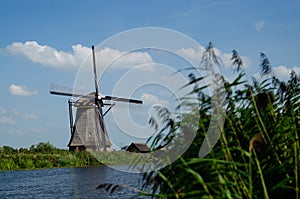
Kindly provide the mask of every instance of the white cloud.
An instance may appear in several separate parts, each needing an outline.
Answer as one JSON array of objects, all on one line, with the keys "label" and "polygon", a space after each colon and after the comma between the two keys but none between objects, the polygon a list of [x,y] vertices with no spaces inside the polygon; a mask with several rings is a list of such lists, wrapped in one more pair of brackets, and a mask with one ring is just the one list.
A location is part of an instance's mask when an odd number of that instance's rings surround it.
[{"label": "white cloud", "polygon": [[0,114],[5,114],[6,112],[6,110],[2,107],[0,107]]},{"label": "white cloud", "polygon": [[153,95],[145,93],[143,93],[140,98],[142,99],[144,104],[147,105],[159,105],[166,106],[170,103],[168,101],[162,100],[161,100],[157,97]]},{"label": "white cloud", "polygon": [[[290,78],[290,73],[291,75],[292,70],[296,72],[297,75],[300,75],[300,66],[295,66],[291,68],[287,68],[286,66],[279,65],[281,66],[273,67],[273,69],[272,69],[276,76],[281,80],[286,81]],[[254,77],[259,80],[261,80],[263,78],[259,73],[255,73],[254,75],[253,73],[253,78]]]},{"label": "white cloud", "polygon": [[[199,47],[198,49],[188,48],[183,48],[177,51],[178,54],[182,56],[188,60],[196,67],[198,67],[202,59],[203,54],[205,50],[205,48],[203,47]],[[230,68],[232,67],[232,63],[231,56],[232,58],[232,53],[225,53],[216,48],[214,48],[215,53],[222,61],[224,67],[226,68]],[[249,58],[245,56],[240,56],[243,62],[243,66],[246,67],[248,67],[251,63]]]},{"label": "white cloud", "polygon": [[255,29],[258,31],[262,30],[263,26],[264,28],[265,22],[266,21],[261,20],[257,22],[254,22]]},{"label": "white cloud", "polygon": [[43,45],[39,45],[37,42],[33,41],[28,41],[24,43],[19,42],[15,42],[5,48],[10,53],[14,55],[20,55],[24,56],[33,62],[37,63],[44,64],[55,67],[60,67],[62,66],[67,67],[71,67],[75,65],[76,63],[72,54],[61,51],[59,51],[49,46]]},{"label": "white cloud", "polygon": [[[37,63],[57,68],[64,69],[77,69],[91,54],[91,48],[83,46],[79,44],[72,46],[72,52],[68,52],[60,51],[52,47],[45,45],[41,45],[34,41],[28,41],[24,43],[20,42],[15,42],[10,45],[6,47],[6,51],[13,55],[20,55],[25,57],[31,61]],[[147,53],[143,52],[134,52],[128,53],[113,49],[109,48],[105,48],[96,52],[96,56],[97,65],[101,66],[105,66],[110,63],[117,58],[123,55],[114,65],[119,68],[130,67],[134,66],[138,64],[153,63],[151,56]],[[92,63],[92,59],[88,60],[89,67]]]},{"label": "white cloud", "polygon": [[110,68],[131,68],[135,66],[147,64],[148,67],[142,67],[143,70],[153,70],[153,67],[151,63],[153,63],[152,57],[147,53],[143,52],[134,52],[128,53],[108,48],[105,48],[97,52],[97,59],[99,62],[100,67],[106,67],[109,65]]},{"label": "white cloud", "polygon": [[12,118],[4,116],[0,117],[0,123],[3,124],[16,124],[16,123]]},{"label": "white cloud", "polygon": [[36,115],[29,113],[22,112],[15,109],[12,110],[12,111],[14,115],[16,115],[18,117],[29,120],[36,119],[38,118]]},{"label": "white cloud", "polygon": [[37,95],[38,93],[38,91],[36,90],[30,90],[24,85],[16,85],[12,84],[9,88],[9,90],[8,88],[10,94],[12,95],[23,96],[28,96]]},{"label": "white cloud", "polygon": [[195,66],[198,67],[200,62],[201,62],[202,55],[205,50],[205,48],[201,46],[199,47],[197,48],[199,49],[187,48],[183,48],[177,51],[178,54],[182,56],[189,61]]},{"label": "white cloud", "polygon": [[292,71],[293,69],[299,76],[300,72],[300,66],[295,66],[291,68],[287,68],[286,66],[276,66],[278,67],[274,67],[273,70],[276,75],[279,79],[286,80],[288,80],[290,76],[290,74]]}]

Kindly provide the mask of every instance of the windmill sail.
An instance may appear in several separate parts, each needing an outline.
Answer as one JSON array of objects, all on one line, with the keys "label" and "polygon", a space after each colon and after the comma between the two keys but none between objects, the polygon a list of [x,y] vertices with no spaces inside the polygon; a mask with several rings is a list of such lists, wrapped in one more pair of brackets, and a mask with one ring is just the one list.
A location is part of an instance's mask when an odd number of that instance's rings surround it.
[{"label": "windmill sail", "polygon": [[[103,114],[102,109],[103,105],[104,107],[102,99],[99,99],[98,86],[99,88],[98,81],[96,67],[96,62],[95,55],[94,46],[92,46],[93,64],[94,74],[95,92],[95,103],[97,110],[95,116],[95,117],[99,119],[100,128],[101,138],[101,140],[100,139],[97,141],[102,141],[101,142],[103,146],[103,150],[106,151],[107,151],[106,138],[105,131],[106,133],[106,128],[104,125]],[[99,132],[98,130],[97,132]],[[99,135],[99,133],[97,134]],[[98,123],[97,124],[98,126]]]}]

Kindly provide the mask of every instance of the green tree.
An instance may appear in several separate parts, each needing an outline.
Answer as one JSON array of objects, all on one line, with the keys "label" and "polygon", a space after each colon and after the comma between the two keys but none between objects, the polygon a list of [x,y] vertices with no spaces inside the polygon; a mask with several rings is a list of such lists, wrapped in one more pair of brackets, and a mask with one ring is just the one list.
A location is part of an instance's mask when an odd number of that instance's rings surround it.
[{"label": "green tree", "polygon": [[13,147],[8,146],[5,146],[1,147],[1,152],[7,154],[12,154],[17,152],[18,150],[13,148]]},{"label": "green tree", "polygon": [[36,149],[35,147],[36,152],[43,153],[53,153],[57,150],[56,149],[53,145],[48,142],[42,142],[38,144],[37,143]]}]

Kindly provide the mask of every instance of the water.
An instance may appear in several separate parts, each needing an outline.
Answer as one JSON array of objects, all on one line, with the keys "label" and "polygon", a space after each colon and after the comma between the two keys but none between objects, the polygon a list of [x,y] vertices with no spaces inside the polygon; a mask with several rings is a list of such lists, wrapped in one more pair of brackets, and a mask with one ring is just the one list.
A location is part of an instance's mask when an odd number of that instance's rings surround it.
[{"label": "water", "polygon": [[11,198],[17,199],[32,198],[85,198],[89,199],[98,198],[109,199],[130,198],[137,194],[130,189],[118,189],[111,195],[104,190],[106,189],[100,189],[96,190],[97,186],[102,183],[111,183],[124,184],[139,188],[140,188],[142,183],[141,178],[142,178],[141,174],[137,174],[122,172],[113,169],[105,166],[99,167],[77,168],[59,168],[53,169],[31,170],[10,171],[6,172],[0,172],[0,199]]}]

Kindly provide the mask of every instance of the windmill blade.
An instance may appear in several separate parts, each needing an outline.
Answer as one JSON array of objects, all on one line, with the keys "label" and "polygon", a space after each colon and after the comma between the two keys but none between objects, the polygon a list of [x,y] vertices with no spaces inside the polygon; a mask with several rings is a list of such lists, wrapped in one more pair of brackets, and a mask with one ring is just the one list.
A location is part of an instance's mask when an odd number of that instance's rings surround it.
[{"label": "windmill blade", "polygon": [[106,96],[102,99],[106,100],[110,100],[124,102],[139,104],[142,104],[143,102],[144,101],[133,99],[128,98],[116,97],[110,96]]},{"label": "windmill blade", "polygon": [[[98,100],[109,100],[123,102],[139,104],[140,104],[144,103],[140,100],[127,98],[120,97],[108,96],[102,96],[98,94]],[[65,96],[74,97],[94,98],[95,96],[91,93],[87,95],[80,94],[76,93],[62,91],[54,90],[50,90],[50,94],[55,95]],[[99,103],[99,101],[96,102]],[[96,96],[96,93],[95,94]]]},{"label": "windmill blade", "polygon": [[99,118],[101,131],[103,148],[105,152],[107,151],[106,140],[105,134],[106,130],[103,118],[103,114],[102,110],[103,102],[101,98],[99,100],[98,81],[96,68],[96,64],[95,51],[94,46],[92,46],[93,65],[94,76],[95,92],[95,103],[97,107],[98,111],[98,116]]},{"label": "windmill blade", "polygon": [[49,90],[50,94],[55,95],[65,96],[72,97],[81,97],[85,95],[81,94],[79,94],[84,92],[84,90],[75,90],[72,88],[51,83],[50,86]]},{"label": "windmill blade", "polygon": [[94,46],[92,46],[93,62],[93,68],[94,76],[95,92],[95,96],[97,100],[98,98],[98,93],[99,95],[98,88],[99,90],[98,85],[98,81],[96,67],[95,53]]},{"label": "windmill blade", "polygon": [[76,97],[81,97],[84,95],[79,94],[66,92],[56,91],[50,90],[50,94],[55,95],[65,96]]}]

